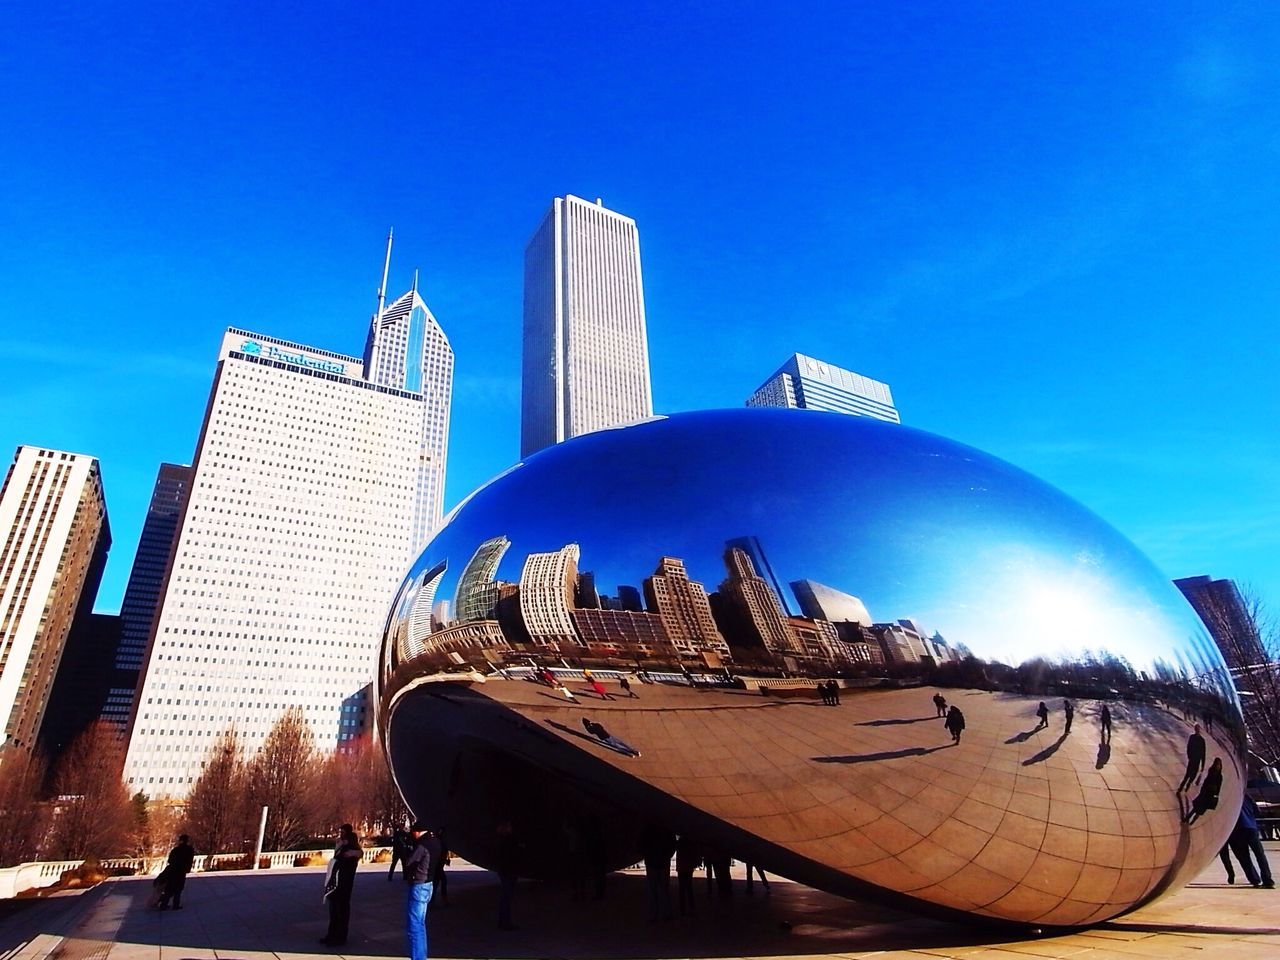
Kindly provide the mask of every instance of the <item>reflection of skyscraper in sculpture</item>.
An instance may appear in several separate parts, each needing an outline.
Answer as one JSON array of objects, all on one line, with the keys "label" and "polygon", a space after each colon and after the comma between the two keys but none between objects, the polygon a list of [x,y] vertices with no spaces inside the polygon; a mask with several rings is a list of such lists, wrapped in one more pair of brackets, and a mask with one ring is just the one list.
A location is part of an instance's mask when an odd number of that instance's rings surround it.
[{"label": "reflection of skyscraper in sculpture", "polygon": [[762,648],[771,655],[791,654],[804,655],[804,648],[794,635],[776,592],[765,579],[757,575],[752,559],[743,548],[730,545],[723,557],[730,576],[719,586],[719,605],[730,625],[724,632],[732,648],[737,642],[749,647]]},{"label": "reflection of skyscraper in sculpture", "polygon": [[653,575],[645,580],[643,585],[649,611],[661,616],[668,637],[681,653],[694,654],[709,650],[724,654],[728,653],[728,646],[715,624],[706,592],[701,583],[690,580],[683,561],[672,557],[662,557]]},{"label": "reflection of skyscraper in sculpture", "polygon": [[747,407],[774,407],[821,410],[868,417],[898,423],[900,416],[894,405],[889,385],[801,354],[795,354],[745,401]]},{"label": "reflection of skyscraper in sculpture", "polygon": [[757,575],[768,581],[785,614],[789,616],[794,613],[781,582],[768,558],[758,537],[754,536],[745,536],[726,540],[726,546],[740,549],[748,556]]},{"label": "reflection of skyscraper in sculpture", "polygon": [[556,199],[525,250],[525,275],[521,457],[525,456],[571,437],[652,416],[652,406],[638,235],[634,220],[571,195]]},{"label": "reflection of skyscraper in sculpture", "polygon": [[425,643],[432,631],[434,598],[447,567],[447,560],[440,562],[422,574],[422,582],[414,600],[409,617],[409,634],[406,646],[407,659],[419,655],[425,648]]},{"label": "reflection of skyscraper in sculpture", "polygon": [[791,587],[803,613],[807,617],[835,622],[850,622],[869,625],[874,621],[863,603],[858,597],[840,591],[815,581],[807,580],[791,581]]},{"label": "reflection of skyscraper in sculpture", "polygon": [[557,646],[562,643],[580,644],[574,629],[571,612],[573,608],[579,556],[579,544],[571,543],[557,551],[529,554],[522,569],[519,585],[519,603],[521,616],[530,638],[536,645]]},{"label": "reflection of skyscraper in sculpture", "polygon": [[454,359],[453,351],[447,337],[419,294],[416,270],[411,289],[384,308],[386,279],[392,242],[389,235],[382,285],[379,291],[378,308],[371,320],[364,356],[365,378],[371,382],[422,396],[422,423],[413,524],[414,550],[420,549],[442,518]]},{"label": "reflection of skyscraper in sculpture", "polygon": [[459,622],[493,618],[498,598],[498,588],[495,582],[497,569],[511,542],[504,536],[500,535],[486,540],[477,548],[460,575],[454,601],[454,615]]},{"label": "reflection of skyscraper in sculpture", "polygon": [[888,623],[874,624],[870,627],[880,645],[885,661],[889,663],[920,663],[922,648],[919,642],[920,638],[913,629],[909,629],[900,623]]}]

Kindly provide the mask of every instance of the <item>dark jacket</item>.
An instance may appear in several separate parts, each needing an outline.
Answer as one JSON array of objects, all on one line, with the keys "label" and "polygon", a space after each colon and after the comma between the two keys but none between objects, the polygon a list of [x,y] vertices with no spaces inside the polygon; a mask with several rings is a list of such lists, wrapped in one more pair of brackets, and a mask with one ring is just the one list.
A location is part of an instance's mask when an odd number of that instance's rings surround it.
[{"label": "dark jacket", "polygon": [[431,834],[424,833],[416,842],[404,861],[403,867],[405,879],[410,883],[423,883],[432,881],[436,864],[440,856],[439,844]]},{"label": "dark jacket", "polygon": [[190,872],[194,863],[195,853],[194,848],[188,843],[181,843],[171,849],[167,859],[167,864],[176,872],[184,875]]}]

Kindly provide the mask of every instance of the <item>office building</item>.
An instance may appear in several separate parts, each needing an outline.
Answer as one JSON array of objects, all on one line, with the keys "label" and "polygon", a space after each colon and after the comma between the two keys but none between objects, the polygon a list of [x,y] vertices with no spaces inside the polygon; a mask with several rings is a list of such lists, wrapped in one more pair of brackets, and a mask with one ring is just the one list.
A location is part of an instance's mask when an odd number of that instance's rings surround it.
[{"label": "office building", "polygon": [[723,556],[729,576],[720,584],[712,607],[732,650],[774,657],[805,654],[804,648],[791,627],[789,616],[783,608],[778,594],[767,579],[760,577],[748,551],[730,540]]},{"label": "office building", "polygon": [[543,448],[578,435],[650,417],[653,412],[638,234],[635,220],[571,195],[556,199],[526,247],[525,268],[521,457],[526,457]]},{"label": "office building", "polygon": [[495,578],[498,567],[510,544],[510,540],[500,535],[483,541],[468,561],[460,575],[455,593],[454,607],[456,619],[461,622],[493,618],[499,596],[499,588]]},{"label": "office building", "polygon": [[896,423],[901,422],[890,391],[890,385],[798,353],[792,356],[745,401],[747,407],[774,407],[821,410],[868,417]]},{"label": "office building", "polygon": [[94,457],[30,446],[19,446],[0,492],[0,724],[4,734],[0,759],[17,750],[28,754],[39,737],[52,689],[74,621],[91,611],[111,540],[99,463]]},{"label": "office building", "polygon": [[643,586],[649,611],[661,617],[666,634],[681,654],[692,656],[707,651],[728,655],[728,646],[715,624],[706,590],[701,583],[691,580],[682,560],[672,557],[662,557],[653,575],[645,579]]},{"label": "office building", "polygon": [[361,359],[232,328],[225,334],[192,470],[189,496],[140,688],[124,771],[127,787],[154,797],[186,795],[218,735],[233,725],[252,755],[286,709],[299,708],[322,752],[338,746],[372,676],[388,608],[414,553],[423,435],[423,393],[366,379]]},{"label": "office building", "polygon": [[415,550],[423,547],[442,519],[444,496],[454,361],[453,350],[441,327],[420,295],[416,270],[411,289],[388,305],[384,301],[393,239],[389,234],[377,308],[370,322],[364,357],[365,376],[371,383],[421,395],[421,438],[418,456],[419,472],[414,509],[413,530]]},{"label": "office building", "polygon": [[859,598],[814,581],[806,580],[792,581],[790,585],[804,615],[811,618],[822,619],[836,623],[845,622],[869,625],[874,621],[864,604]]},{"label": "office building", "polygon": [[[39,749],[50,759],[57,760],[76,738],[100,718],[110,700],[113,687],[113,663],[121,638],[122,618],[118,615],[87,612],[90,604],[86,597],[93,590],[82,592],[81,612],[76,615],[64,646],[60,664],[49,696],[38,738]],[[117,727],[117,732],[123,740],[124,730]]]},{"label": "office building", "polygon": [[580,646],[581,642],[575,631],[571,613],[574,608],[579,554],[579,544],[571,543],[557,551],[529,554],[523,566],[519,584],[519,607],[525,630],[534,644],[559,648],[560,644]]},{"label": "office building", "polygon": [[193,471],[190,466],[165,463],[160,466],[120,609],[119,639],[111,667],[112,675],[109,691],[100,718],[116,727],[123,736],[128,734],[138,686],[161,602],[182,518],[190,491]]}]

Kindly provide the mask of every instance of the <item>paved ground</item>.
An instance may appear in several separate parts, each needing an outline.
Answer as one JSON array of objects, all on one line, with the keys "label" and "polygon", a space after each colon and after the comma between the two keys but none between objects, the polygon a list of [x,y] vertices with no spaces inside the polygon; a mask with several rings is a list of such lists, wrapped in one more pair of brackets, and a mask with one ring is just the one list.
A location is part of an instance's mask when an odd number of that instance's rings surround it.
[{"label": "paved ground", "polygon": [[[1029,939],[1002,931],[916,918],[875,906],[842,900],[788,882],[774,881],[770,895],[747,898],[740,880],[731,901],[708,900],[699,877],[698,917],[650,923],[643,877],[625,874],[611,876],[606,900],[576,904],[565,890],[533,883],[520,885],[515,910],[518,932],[495,930],[496,880],[481,870],[455,870],[450,877],[450,905],[430,915],[431,955],[450,958],[782,958],[786,957],[985,958],[1201,958],[1272,957],[1280,954],[1280,893],[1226,885],[1216,859],[1192,885],[1148,908],[1087,931]],[[321,869],[196,875],[188,883],[185,909],[161,913],[145,906],[152,886],[144,879],[115,880],[77,897],[60,897],[0,912],[0,960],[297,960],[304,957],[404,957],[401,912],[403,888],[399,880],[388,883],[379,869],[367,866],[357,877],[350,944],[344,951],[329,951],[317,943],[325,928]],[[1280,865],[1280,844],[1268,844],[1272,862]]]}]

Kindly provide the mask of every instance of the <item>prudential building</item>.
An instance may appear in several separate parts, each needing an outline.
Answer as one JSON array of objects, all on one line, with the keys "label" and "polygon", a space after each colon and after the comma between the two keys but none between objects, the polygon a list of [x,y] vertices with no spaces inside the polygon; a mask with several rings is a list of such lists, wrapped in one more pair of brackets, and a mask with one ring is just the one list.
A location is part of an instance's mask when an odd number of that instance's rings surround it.
[{"label": "prudential building", "polygon": [[404,296],[403,322],[388,323],[382,296],[372,324],[366,355],[399,356],[399,367],[370,370],[364,360],[236,329],[226,331],[193,467],[192,486],[136,701],[124,773],[128,786],[154,797],[182,797],[191,789],[218,735],[234,727],[251,757],[286,710],[299,708],[324,752],[359,732],[371,714],[368,692],[388,603],[412,557],[440,516],[453,361],[447,340],[416,291]]}]

